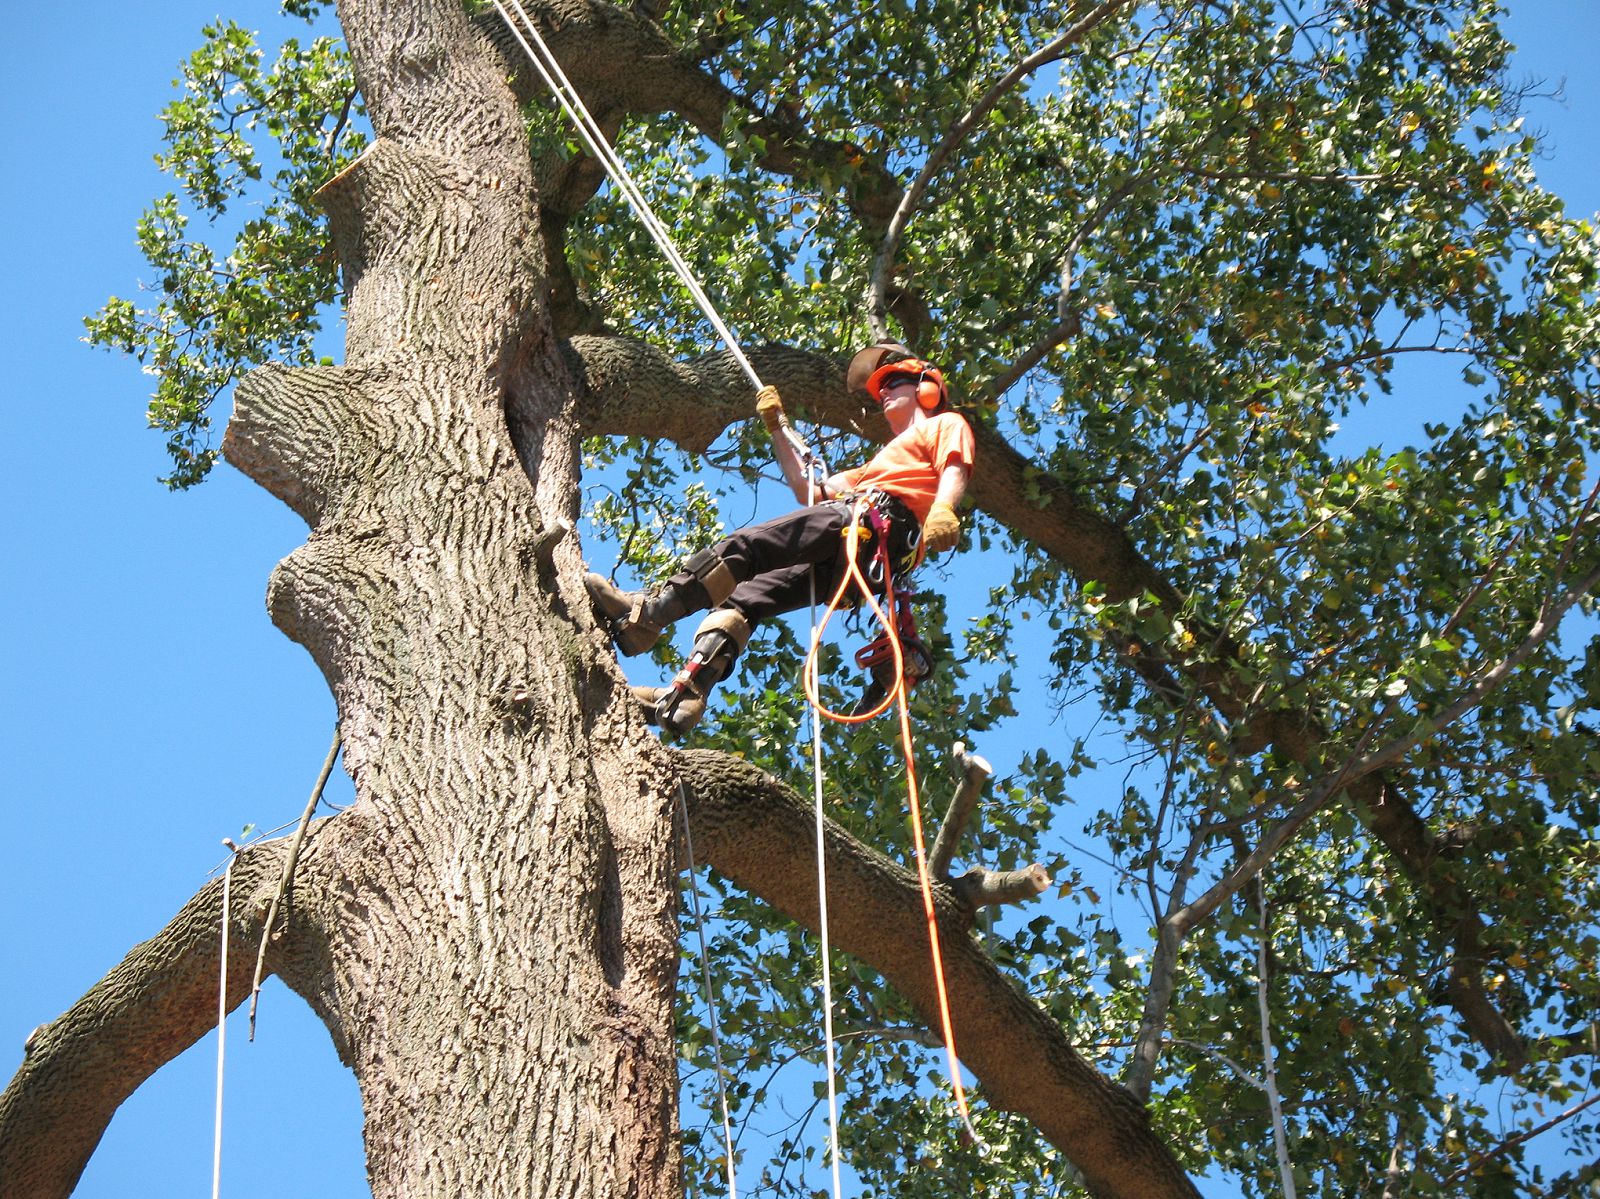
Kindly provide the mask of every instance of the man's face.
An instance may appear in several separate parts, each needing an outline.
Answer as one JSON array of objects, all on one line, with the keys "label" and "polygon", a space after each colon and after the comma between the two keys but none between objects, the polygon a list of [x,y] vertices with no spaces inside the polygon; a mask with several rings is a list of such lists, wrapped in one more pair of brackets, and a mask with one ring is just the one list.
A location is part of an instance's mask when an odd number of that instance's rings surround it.
[{"label": "man's face", "polygon": [[879,389],[879,398],[886,420],[895,432],[903,431],[910,423],[917,408],[917,376],[913,374],[894,374],[885,379]]}]

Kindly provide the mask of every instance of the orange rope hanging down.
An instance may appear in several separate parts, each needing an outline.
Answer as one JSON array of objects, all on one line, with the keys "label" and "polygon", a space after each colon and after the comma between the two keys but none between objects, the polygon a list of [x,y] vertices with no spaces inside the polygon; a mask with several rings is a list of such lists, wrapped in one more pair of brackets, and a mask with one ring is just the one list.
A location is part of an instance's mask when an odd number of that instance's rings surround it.
[{"label": "orange rope hanging down", "polygon": [[[860,521],[867,499],[857,499],[845,537],[847,569],[833,595],[804,662],[803,681],[806,695],[817,715],[837,723],[860,724],[885,712],[891,702],[897,704],[917,868],[927,926],[938,1003],[952,1089],[962,1123],[975,1144],[983,1144],[973,1125],[963,1087],[948,998],[930,876],[927,863],[902,648],[896,621],[890,618],[895,606],[892,571],[885,562],[885,609],[879,603],[859,566]],[[819,680],[820,637],[853,583],[886,631],[893,655],[895,682],[888,695],[872,710],[855,715],[832,711],[821,702]]]}]

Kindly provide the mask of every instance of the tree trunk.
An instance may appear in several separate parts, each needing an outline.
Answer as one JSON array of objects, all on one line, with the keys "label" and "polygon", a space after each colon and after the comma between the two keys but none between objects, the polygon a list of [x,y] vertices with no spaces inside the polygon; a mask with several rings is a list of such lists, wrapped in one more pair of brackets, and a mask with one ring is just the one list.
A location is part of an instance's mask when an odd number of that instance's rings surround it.
[{"label": "tree trunk", "polygon": [[[363,158],[323,189],[348,290],[347,366],[322,370],[265,369],[242,385],[225,446],[228,458],[306,517],[312,537],[275,570],[268,596],[274,622],[313,654],[335,693],[357,805],[319,838],[316,867],[303,881],[278,970],[317,1007],[361,1085],[372,1188],[376,1196],[559,1194],[664,1196],[677,1191],[671,1003],[676,965],[670,777],[653,742],[624,717],[624,692],[586,612],[576,544],[540,544],[540,533],[576,516],[577,464],[571,388],[547,320],[529,160],[517,108],[457,4],[353,1],[339,6],[378,138]],[[508,405],[531,436],[515,448],[506,427]]]}]

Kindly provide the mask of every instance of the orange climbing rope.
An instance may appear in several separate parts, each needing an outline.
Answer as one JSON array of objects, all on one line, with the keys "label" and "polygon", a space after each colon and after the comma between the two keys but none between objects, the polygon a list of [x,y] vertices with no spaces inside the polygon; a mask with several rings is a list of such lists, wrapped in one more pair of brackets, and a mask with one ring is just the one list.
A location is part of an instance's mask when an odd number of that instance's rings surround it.
[{"label": "orange climbing rope", "polygon": [[[897,703],[903,755],[907,774],[908,797],[918,875],[926,920],[943,1036],[954,1098],[963,1124],[976,1145],[983,1144],[972,1123],[962,1082],[946,985],[931,882],[927,864],[902,647],[897,622],[889,617],[895,607],[893,572],[880,536],[879,554],[884,556],[885,607],[881,607],[860,567],[861,516],[869,501],[866,497],[857,498],[845,536],[847,568],[812,639],[803,670],[803,686],[814,711],[822,718],[841,724],[860,724],[885,712],[891,703]],[[831,711],[821,701],[819,679],[820,637],[853,583],[885,630],[893,654],[895,683],[879,705],[864,713],[848,714]]]}]

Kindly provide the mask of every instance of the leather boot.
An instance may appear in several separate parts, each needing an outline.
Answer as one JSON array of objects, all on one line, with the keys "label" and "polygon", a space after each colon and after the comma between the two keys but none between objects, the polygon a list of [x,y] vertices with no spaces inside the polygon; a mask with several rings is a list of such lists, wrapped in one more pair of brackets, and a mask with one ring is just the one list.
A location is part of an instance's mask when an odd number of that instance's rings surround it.
[{"label": "leather boot", "polygon": [[607,578],[595,573],[587,573],[584,580],[594,606],[606,623],[613,642],[623,656],[636,656],[649,651],[661,637],[665,627],[686,615],[691,610],[686,599],[677,588],[670,587],[654,596],[643,592],[624,592]]}]

